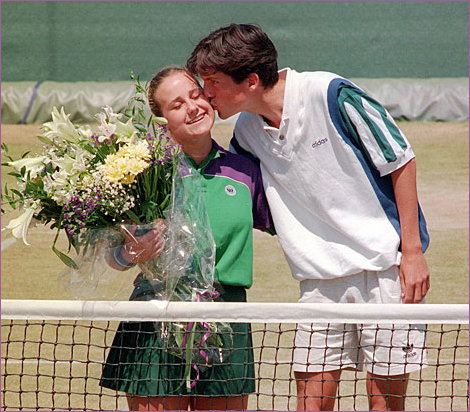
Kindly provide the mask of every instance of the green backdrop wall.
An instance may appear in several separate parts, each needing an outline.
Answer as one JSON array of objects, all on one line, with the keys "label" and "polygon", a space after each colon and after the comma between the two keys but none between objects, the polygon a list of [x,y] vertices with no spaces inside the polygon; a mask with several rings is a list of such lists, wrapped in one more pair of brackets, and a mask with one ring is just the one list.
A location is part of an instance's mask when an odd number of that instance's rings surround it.
[{"label": "green backdrop wall", "polygon": [[348,77],[387,78],[468,77],[468,2],[446,1],[351,2],[317,1],[200,2],[130,1],[105,2],[83,1],[31,2],[1,2],[2,81],[12,82],[25,81],[94,81],[105,82],[127,80],[130,67],[144,78],[148,78],[161,67],[170,64],[183,64],[197,42],[212,30],[231,22],[249,22],[259,24],[270,36],[278,48],[280,67],[288,66],[300,70],[329,70]]}]

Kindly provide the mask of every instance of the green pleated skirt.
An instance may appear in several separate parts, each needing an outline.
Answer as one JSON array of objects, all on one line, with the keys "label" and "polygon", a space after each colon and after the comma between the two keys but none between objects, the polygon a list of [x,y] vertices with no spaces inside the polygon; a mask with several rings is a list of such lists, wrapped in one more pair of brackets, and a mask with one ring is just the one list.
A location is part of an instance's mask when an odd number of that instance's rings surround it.
[{"label": "green pleated skirt", "polygon": [[[186,359],[172,354],[171,344],[162,332],[162,324],[154,322],[121,322],[118,328],[103,369],[100,386],[140,396],[167,396],[190,395],[217,396],[234,396],[252,393],[255,389],[253,345],[250,324],[242,323],[231,323],[228,331],[217,332],[223,343],[220,348],[214,348],[203,355],[210,355],[212,366],[207,366],[205,361],[192,366],[188,387],[185,377]],[[225,301],[242,302],[246,301],[246,288],[223,285],[224,291],[216,301]],[[153,290],[148,282],[143,281],[135,289],[130,300],[150,300],[153,296]]]}]

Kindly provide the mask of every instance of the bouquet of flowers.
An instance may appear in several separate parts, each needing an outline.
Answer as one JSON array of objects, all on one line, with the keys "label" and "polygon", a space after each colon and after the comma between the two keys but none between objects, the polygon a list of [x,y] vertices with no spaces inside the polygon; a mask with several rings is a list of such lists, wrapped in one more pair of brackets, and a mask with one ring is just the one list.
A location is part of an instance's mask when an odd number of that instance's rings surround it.
[{"label": "bouquet of flowers", "polygon": [[[165,118],[147,118],[143,107],[145,90],[137,80],[136,95],[125,114],[116,113],[108,106],[96,115],[99,124],[96,130],[87,125],[74,125],[63,109],[53,108],[52,121],[43,125],[43,132],[38,138],[44,147],[41,153],[33,157],[26,154],[19,160],[12,159],[8,154],[8,147],[2,144],[2,156],[9,160],[2,164],[14,170],[9,174],[16,178],[16,187],[11,189],[6,184],[2,189],[2,214],[4,204],[9,204],[13,209],[22,208],[23,212],[3,229],[11,230],[14,237],[21,238],[27,244],[27,232],[33,220],[48,224],[57,232],[51,248],[69,268],[66,278],[69,287],[82,296],[90,297],[90,288],[95,288],[104,275],[105,257],[123,245],[127,224],[138,224],[137,236],[150,229],[164,226],[162,236],[165,242],[163,252],[155,258],[138,264],[143,276],[153,287],[155,298],[165,300],[211,301],[218,295],[213,285],[215,247],[199,186],[200,174],[187,163],[179,145],[173,144],[167,134]],[[220,347],[222,344],[217,332],[230,326],[216,323],[190,323],[186,324],[167,324],[161,328],[162,336],[174,343],[174,354],[186,359],[187,369],[185,377],[189,383],[190,368],[198,369],[195,363],[212,364],[209,355],[213,347]],[[69,246],[67,254],[57,249],[56,244],[60,233],[65,233]],[[72,246],[78,255],[74,259],[70,255]]]},{"label": "bouquet of flowers", "polygon": [[[24,157],[16,161],[8,157],[8,148],[2,144],[2,150],[10,161],[4,164],[15,170],[10,174],[17,178],[17,188],[10,190],[6,185],[2,194],[2,214],[5,199],[12,208],[24,207],[23,214],[10,222],[6,228],[12,230],[13,236],[21,237],[27,245],[26,235],[32,219],[51,224],[51,228],[65,232],[70,244],[78,249],[82,236],[90,229],[104,228],[131,220],[139,224],[148,223],[164,216],[163,212],[170,203],[170,193],[180,147],[172,144],[166,134],[165,118],[155,119],[153,136],[142,124],[134,123],[131,118],[126,122],[119,121],[120,115],[105,107],[103,112],[96,115],[100,123],[97,131],[92,131],[89,126],[78,127],[71,122],[63,109],[53,108],[52,121],[43,125],[43,134],[37,137],[44,145],[43,153],[34,157]],[[67,266],[76,267],[73,260],[56,248],[57,236],[51,248]]]}]

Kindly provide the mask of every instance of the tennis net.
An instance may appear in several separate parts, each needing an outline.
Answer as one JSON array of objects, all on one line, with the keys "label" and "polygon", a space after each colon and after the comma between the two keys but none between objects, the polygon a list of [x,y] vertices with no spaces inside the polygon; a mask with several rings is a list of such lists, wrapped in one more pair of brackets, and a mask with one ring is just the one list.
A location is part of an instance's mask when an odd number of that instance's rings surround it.
[{"label": "tennis net", "polygon": [[[1,300],[2,410],[128,410],[127,393],[102,387],[103,371],[111,347],[117,349],[116,331],[122,321],[137,328],[137,334],[149,332],[139,329],[139,324],[161,325],[152,334],[163,334],[167,329],[160,327],[165,324],[208,325],[211,321],[233,325],[249,322],[251,328],[254,376],[250,377],[255,392],[249,391],[247,410],[295,410],[310,397],[311,393],[298,391],[295,370],[298,362],[293,349],[308,352],[318,346],[316,336],[325,336],[325,346],[329,349],[334,336],[338,334],[337,324],[343,325],[346,331],[378,335],[375,323],[379,322],[390,338],[389,344],[378,343],[369,349],[374,355],[380,351],[391,352],[394,345],[399,345],[407,373],[411,369],[404,401],[406,410],[468,410],[469,391],[468,332],[468,305],[409,305],[326,304],[318,305],[291,303],[216,303],[93,301]],[[337,391],[329,399],[337,410],[369,410],[366,371],[342,370]],[[219,365],[208,367],[191,365],[190,387],[204,384],[204,368],[207,377]],[[420,344],[396,343],[394,335],[410,336],[418,328],[424,338]],[[360,346],[367,349],[367,344],[350,342],[344,338],[339,348],[341,366],[348,366],[344,353],[350,348]],[[313,332],[304,327],[305,336],[314,337],[306,343],[295,338],[297,330],[313,321],[316,328]],[[374,368],[381,362],[358,360],[356,364]],[[119,350],[137,351],[138,344],[125,343]],[[331,370],[328,359],[320,365],[310,362],[322,371]],[[390,357],[381,367],[393,369],[395,361]],[[128,383],[137,379],[127,372]],[[152,367],[140,364],[145,368],[152,375]],[[234,326],[226,334],[237,334]],[[209,347],[202,351],[207,360]],[[203,341],[207,336],[193,339]]]}]

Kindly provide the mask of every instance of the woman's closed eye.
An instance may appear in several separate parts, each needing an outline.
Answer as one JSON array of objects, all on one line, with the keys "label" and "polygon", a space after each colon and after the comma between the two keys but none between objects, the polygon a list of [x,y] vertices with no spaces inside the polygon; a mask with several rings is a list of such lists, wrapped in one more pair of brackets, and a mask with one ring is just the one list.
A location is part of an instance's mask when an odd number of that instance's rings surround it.
[{"label": "woman's closed eye", "polygon": [[193,99],[198,99],[201,95],[202,94],[200,89],[198,88],[199,89],[195,89],[191,92],[190,97]]},{"label": "woman's closed eye", "polygon": [[178,110],[182,107],[182,103],[178,101],[179,102],[172,102],[174,103],[170,104],[169,109],[172,110]]}]

